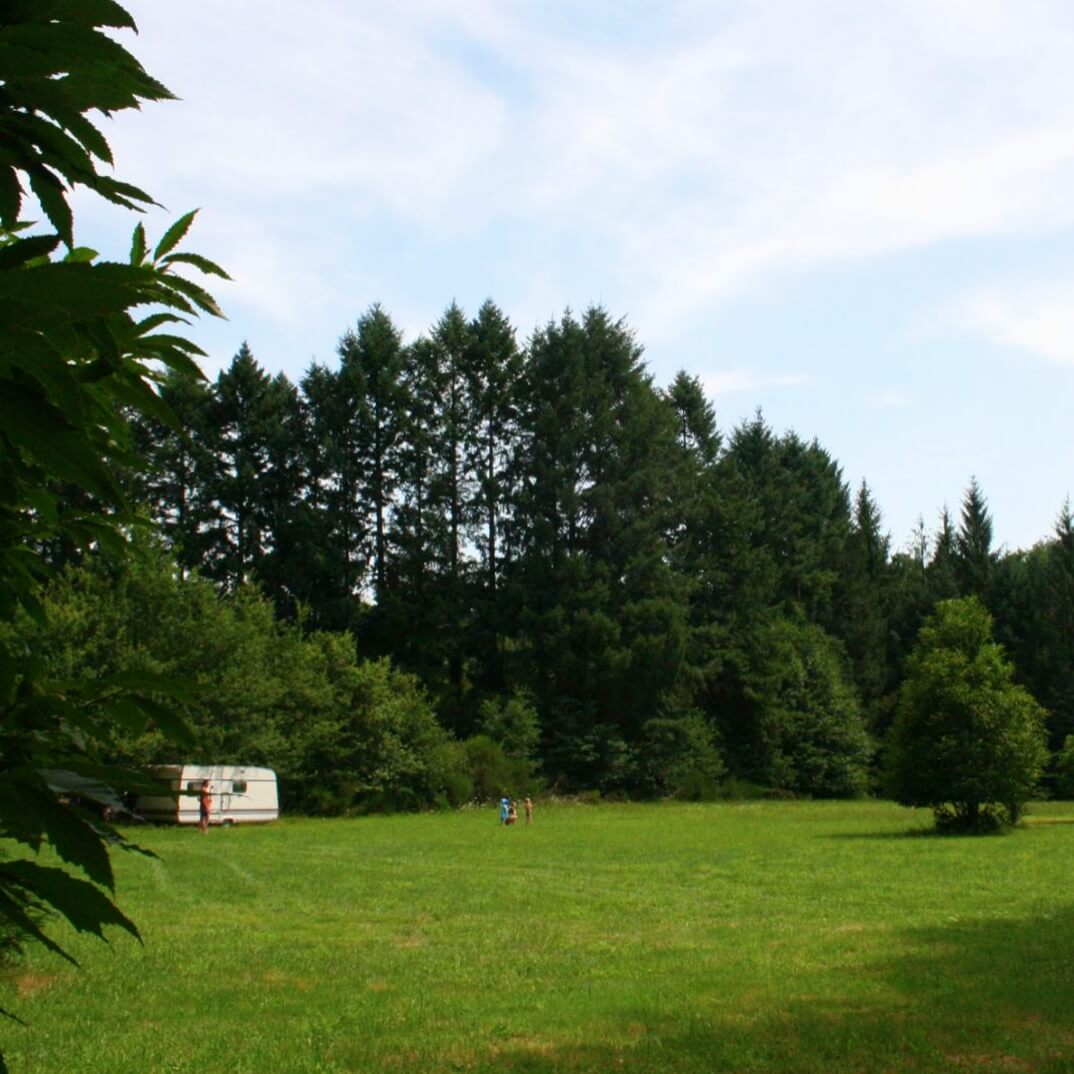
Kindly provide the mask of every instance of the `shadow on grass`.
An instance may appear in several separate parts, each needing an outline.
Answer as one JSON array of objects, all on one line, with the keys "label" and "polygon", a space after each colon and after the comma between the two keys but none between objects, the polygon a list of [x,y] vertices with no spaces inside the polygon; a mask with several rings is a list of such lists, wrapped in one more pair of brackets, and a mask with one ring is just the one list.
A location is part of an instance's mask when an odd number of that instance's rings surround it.
[{"label": "shadow on grass", "polygon": [[972,832],[942,831],[932,827],[920,827],[896,831],[831,833],[823,834],[821,838],[839,841],[871,841],[916,839],[969,840],[1000,838],[1013,834],[1011,828],[1002,828],[988,831]]},{"label": "shadow on grass", "polygon": [[774,1072],[806,1074],[853,1071],[865,1074],[936,1074],[971,1070],[975,1074],[1069,1074],[1074,1071],[1074,911],[1073,907],[1050,916],[1023,920],[961,922],[942,927],[905,930],[900,939],[905,955],[885,963],[863,965],[846,981],[834,969],[822,984],[823,997],[804,997],[781,1009],[766,1008],[763,998],[746,1007],[741,1000],[706,1011],[686,1011],[670,1020],[665,1007],[617,1012],[618,1025],[608,1025],[606,1043],[550,1045],[538,1042],[508,1041],[462,1069],[500,1074],[579,1074],[597,1071],[626,1071],[632,1074],[686,1074],[690,1072]]}]

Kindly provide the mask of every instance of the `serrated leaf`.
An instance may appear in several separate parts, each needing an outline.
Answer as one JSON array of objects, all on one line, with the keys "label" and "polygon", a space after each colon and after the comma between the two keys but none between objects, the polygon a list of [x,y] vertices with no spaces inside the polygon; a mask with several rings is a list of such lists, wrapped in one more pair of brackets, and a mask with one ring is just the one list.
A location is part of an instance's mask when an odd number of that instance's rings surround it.
[{"label": "serrated leaf", "polygon": [[[33,307],[20,318],[17,309],[10,310],[2,323],[19,324],[22,319],[31,319],[35,326],[39,323],[42,309],[49,313],[63,313],[72,320],[96,315],[100,316],[123,311],[146,301],[150,294],[152,275],[148,270],[111,262],[83,264],[61,262],[44,265],[20,272],[5,273],[0,278],[0,303]],[[56,297],[60,293],[64,298],[62,310],[57,309]]]},{"label": "serrated leaf", "polygon": [[99,252],[89,247],[80,247],[72,248],[63,259],[65,263],[90,263],[96,260],[99,255]]},{"label": "serrated leaf", "polygon": [[103,460],[94,456],[84,436],[69,424],[61,411],[46,400],[28,392],[19,385],[9,385],[7,391],[0,395],[0,426],[18,441],[25,451],[55,477],[68,481],[110,502],[123,503],[122,495]]},{"label": "serrated leaf", "polygon": [[154,250],[153,259],[157,263],[162,257],[170,252],[183,238],[189,230],[199,210],[192,210],[182,216],[169,227]]},{"label": "serrated leaf", "polygon": [[226,280],[231,280],[229,274],[214,262],[200,255],[189,253],[177,253],[164,258],[161,264],[167,266],[178,263],[183,264],[188,264],[197,268],[205,274],[217,276]]},{"label": "serrated leaf", "polygon": [[89,878],[101,886],[114,890],[114,878],[107,851],[98,834],[69,808],[61,804],[45,786],[43,779],[40,786],[35,786],[28,781],[20,781],[19,788],[22,796],[35,812],[39,826],[45,837],[63,860],[84,871]]},{"label": "serrated leaf", "polygon": [[29,171],[30,186],[53,226],[63,240],[69,247],[73,246],[73,219],[71,210],[66,198],[66,189],[61,181],[47,168],[37,167]]},{"label": "serrated leaf", "polygon": [[126,10],[114,0],[55,0],[53,9],[54,17],[62,18],[67,21],[80,23],[87,26],[105,26],[126,29],[137,30],[134,20]]},{"label": "serrated leaf", "polygon": [[147,348],[175,350],[196,355],[202,355],[206,354],[201,348],[185,337],[162,333],[140,337],[140,345]]},{"label": "serrated leaf", "polygon": [[37,156],[28,155],[23,166],[30,172],[37,165],[44,165],[61,173],[71,184],[82,182],[91,185],[95,174],[93,163],[84,146],[60,127],[34,114],[18,114],[7,119],[6,125],[10,140],[21,149],[32,147],[37,149]]},{"label": "serrated leaf", "polygon": [[65,66],[63,58],[8,40],[0,40],[0,70],[4,71],[6,77],[43,78],[61,73]]},{"label": "serrated leaf", "polygon": [[[163,350],[156,356],[167,368],[178,374],[200,381],[205,379],[204,371],[186,354],[173,350]],[[199,349],[198,353],[204,355],[203,351]]]},{"label": "serrated leaf", "polygon": [[132,378],[131,380],[117,379],[109,385],[111,393],[120,401],[147,414],[166,426],[177,427],[177,418],[169,405],[143,381]]},{"label": "serrated leaf", "polygon": [[18,240],[0,249],[0,270],[18,267],[35,258],[49,255],[60,242],[60,237],[56,235],[41,235]]},{"label": "serrated leaf", "polygon": [[78,931],[91,933],[108,942],[103,930],[108,926],[118,926],[140,941],[141,937],[137,928],[100,889],[89,882],[72,876],[60,869],[41,866],[26,860],[0,863],[0,879],[13,881],[31,892],[65,918]]},{"label": "serrated leaf", "polygon": [[21,209],[22,193],[22,187],[13,168],[5,165],[0,165],[0,224],[9,229],[13,229],[16,224]]},{"label": "serrated leaf", "polygon": [[155,701],[149,698],[139,698],[138,703],[143,712],[153,721],[161,732],[178,745],[190,747],[194,745],[194,735],[181,714],[173,708]]},{"label": "serrated leaf", "polygon": [[131,265],[137,266],[141,266],[145,259],[147,250],[147,241],[145,229],[140,221],[136,226],[133,233],[129,259]]},{"label": "serrated leaf", "polygon": [[165,288],[170,292],[178,292],[190,300],[203,311],[222,319],[227,319],[211,294],[201,287],[182,277],[169,274],[166,278]]},{"label": "serrated leaf", "polygon": [[145,730],[148,722],[148,718],[135,697],[119,696],[100,702],[101,712],[111,720],[135,734],[142,734]]},{"label": "serrated leaf", "polygon": [[[77,967],[78,961],[63,949],[44,932],[24,908],[24,896],[21,890],[23,886],[16,877],[7,877],[5,866],[0,865],[0,918],[5,918],[27,934],[34,938],[44,946]],[[9,893],[13,887],[21,897],[18,901]]]},{"label": "serrated leaf", "polygon": [[169,323],[173,323],[190,324],[189,320],[172,313],[158,313],[149,316],[138,322],[135,327],[139,336],[144,336],[145,333],[152,331],[164,324]]},{"label": "serrated leaf", "polygon": [[93,187],[98,193],[117,204],[140,211],[141,205],[157,205],[153,198],[141,189],[130,184],[117,181],[105,176],[98,176]]}]

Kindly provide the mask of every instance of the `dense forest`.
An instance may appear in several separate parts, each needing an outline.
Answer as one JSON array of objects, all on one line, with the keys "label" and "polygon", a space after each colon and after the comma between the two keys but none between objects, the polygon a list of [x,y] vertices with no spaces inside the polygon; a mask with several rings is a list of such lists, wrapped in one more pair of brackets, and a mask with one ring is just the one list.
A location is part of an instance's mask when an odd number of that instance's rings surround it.
[{"label": "dense forest", "polygon": [[[265,373],[246,344],[213,383],[170,373],[161,393],[181,419],[181,431],[140,418],[135,441],[150,466],[128,482],[165,541],[119,571],[60,546],[48,551],[62,571],[48,593],[51,628],[36,644],[62,674],[77,676],[144,666],[178,675],[202,690],[189,713],[204,759],[268,763],[279,769],[290,806],[320,812],[420,806],[535,786],[607,794],[705,796],[757,788],[794,795],[851,796],[876,790],[903,669],[922,622],[942,598],[977,595],[989,610],[1021,681],[1048,711],[1049,747],[1057,756],[1074,728],[1074,523],[1068,503],[1059,510],[1054,534],[1028,551],[998,551],[983,489],[971,478],[957,519],[944,510],[935,534],[921,525],[907,548],[894,551],[869,487],[847,488],[839,465],[818,442],[771,430],[760,413],[732,430],[722,430],[698,380],[682,372],[664,389],[654,384],[632,331],[598,307],[546,324],[521,346],[506,315],[488,301],[471,320],[453,303],[427,335],[408,345],[386,311],[374,305],[341,337],[336,365],[312,364],[299,384]],[[174,746],[134,732],[114,744],[121,758],[141,762],[174,756]],[[27,617],[13,630],[39,630]]]}]

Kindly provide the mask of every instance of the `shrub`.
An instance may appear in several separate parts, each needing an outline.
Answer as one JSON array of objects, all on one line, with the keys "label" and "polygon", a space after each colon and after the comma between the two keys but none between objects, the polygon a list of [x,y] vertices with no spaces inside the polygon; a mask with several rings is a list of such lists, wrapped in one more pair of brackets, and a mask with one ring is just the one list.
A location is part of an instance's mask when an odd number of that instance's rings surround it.
[{"label": "shrub", "polygon": [[693,712],[676,718],[655,718],[644,723],[639,749],[639,783],[644,794],[657,797],[672,795],[687,800],[710,800],[717,796],[719,782],[726,770],[711,727],[700,713]]},{"label": "shrub", "polygon": [[907,675],[900,691],[888,749],[888,787],[895,800],[906,806],[932,807],[938,828],[950,831],[994,831],[998,817],[1014,824],[1038,782],[1046,757],[1044,711],[1025,689],[1013,683],[1013,667],[992,638],[992,617],[976,597],[941,602],[923,625],[908,664]]}]

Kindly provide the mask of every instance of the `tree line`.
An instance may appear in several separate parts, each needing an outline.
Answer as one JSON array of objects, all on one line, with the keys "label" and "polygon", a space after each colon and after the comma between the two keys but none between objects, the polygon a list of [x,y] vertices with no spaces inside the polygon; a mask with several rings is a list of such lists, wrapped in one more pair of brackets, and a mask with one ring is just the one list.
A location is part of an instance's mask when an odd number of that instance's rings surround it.
[{"label": "tree line", "polygon": [[[361,659],[382,661],[421,684],[439,726],[461,743],[488,730],[488,713],[513,704],[534,715],[530,761],[555,788],[636,794],[709,793],[722,778],[796,794],[842,796],[874,789],[897,694],[918,628],[940,599],[976,595],[990,610],[1020,679],[1049,711],[1049,745],[1057,754],[1074,725],[1074,533],[1068,504],[1061,509],[1054,535],[1027,552],[998,551],[983,490],[971,479],[957,522],[944,510],[935,535],[919,526],[908,548],[893,552],[870,488],[848,489],[838,464],[818,442],[771,430],[760,413],[724,434],[698,379],[681,371],[666,389],[655,385],[629,326],[597,307],[547,323],[522,346],[505,314],[489,301],[470,319],[453,303],[428,333],[409,345],[384,309],[373,305],[340,340],[336,365],[312,364],[297,385],[264,371],[246,343],[213,383],[172,373],[160,393],[181,420],[177,429],[140,418],[135,437],[151,467],[131,475],[131,490],[159,527],[182,572],[194,572],[233,602],[253,585],[300,634],[346,636]],[[232,745],[237,758],[274,762],[253,735]]]}]

